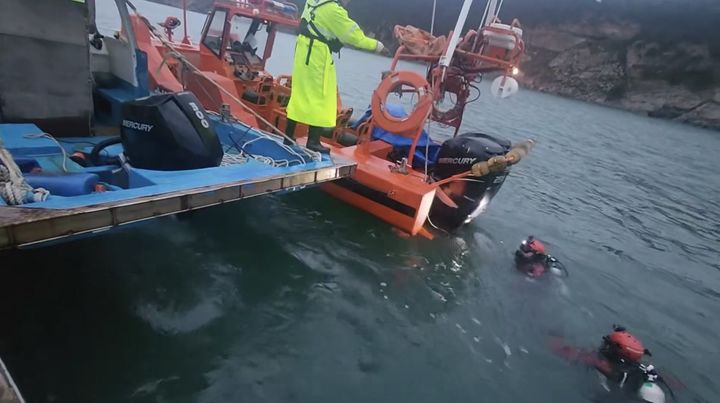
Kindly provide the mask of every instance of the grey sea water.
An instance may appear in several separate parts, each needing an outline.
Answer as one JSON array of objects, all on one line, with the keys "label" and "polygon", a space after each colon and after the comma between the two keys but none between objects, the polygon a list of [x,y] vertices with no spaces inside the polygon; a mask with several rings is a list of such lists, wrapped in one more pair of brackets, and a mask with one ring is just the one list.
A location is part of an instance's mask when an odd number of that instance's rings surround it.
[{"label": "grey sea water", "polygon": [[[399,238],[387,225],[314,189],[283,196],[271,196],[199,212],[187,220],[163,219],[107,236],[5,256],[0,291],[0,352],[29,402],[555,402],[618,401],[603,392],[594,373],[567,363],[548,350],[549,338],[559,336],[577,346],[594,347],[615,322],[625,325],[643,340],[658,368],[685,384],[675,390],[680,402],[717,402],[720,398],[719,320],[720,283],[720,167],[715,156],[720,149],[720,136],[716,133],[527,91],[500,102],[493,98],[487,93],[468,109],[464,129],[502,135],[516,141],[531,137],[538,142],[530,157],[515,168],[488,211],[456,236],[432,240]],[[337,64],[342,96],[357,110],[363,110],[388,59],[346,50]],[[528,233],[541,237],[570,270],[570,278],[530,281],[513,270],[512,251]],[[274,73],[289,72],[293,48],[292,36],[280,36],[270,69]],[[176,10],[138,0],[138,8],[157,22]],[[113,29],[112,2],[99,1],[101,27]],[[191,13],[190,30],[196,39],[205,17]]]}]

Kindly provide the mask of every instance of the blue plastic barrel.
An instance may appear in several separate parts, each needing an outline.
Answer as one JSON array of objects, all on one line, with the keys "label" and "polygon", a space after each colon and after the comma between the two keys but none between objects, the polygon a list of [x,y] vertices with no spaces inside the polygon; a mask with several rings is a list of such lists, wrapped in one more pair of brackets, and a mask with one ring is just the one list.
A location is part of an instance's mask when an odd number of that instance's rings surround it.
[{"label": "blue plastic barrel", "polygon": [[72,196],[85,195],[93,192],[99,180],[99,176],[95,174],[83,173],[75,173],[73,174],[59,175],[37,174],[29,174],[25,175],[28,184],[34,188],[44,188],[48,190],[51,195],[63,196],[67,197]]}]

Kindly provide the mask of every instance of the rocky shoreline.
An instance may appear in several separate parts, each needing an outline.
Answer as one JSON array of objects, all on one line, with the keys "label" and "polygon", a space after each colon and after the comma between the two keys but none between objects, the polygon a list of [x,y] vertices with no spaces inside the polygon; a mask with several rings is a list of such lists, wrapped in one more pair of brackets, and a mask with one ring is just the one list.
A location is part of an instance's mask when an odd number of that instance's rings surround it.
[{"label": "rocky shoreline", "polygon": [[653,42],[638,37],[639,27],[625,21],[590,25],[546,26],[526,27],[525,35],[529,51],[523,69],[522,83],[525,87],[539,91],[635,112],[658,118],[668,119],[720,131],[720,86],[709,85],[720,72],[720,63],[714,58],[706,45],[683,42],[672,44]]}]

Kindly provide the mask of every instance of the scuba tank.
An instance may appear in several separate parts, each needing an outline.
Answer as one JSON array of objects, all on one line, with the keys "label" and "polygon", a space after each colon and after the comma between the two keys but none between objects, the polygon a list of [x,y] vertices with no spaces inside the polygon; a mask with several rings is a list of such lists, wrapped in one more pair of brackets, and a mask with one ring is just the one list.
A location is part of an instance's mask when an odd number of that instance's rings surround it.
[{"label": "scuba tank", "polygon": [[650,403],[665,403],[665,394],[662,388],[653,382],[645,382],[641,387],[638,392],[638,396],[642,401]]},{"label": "scuba tank", "polygon": [[[649,365],[647,366],[641,365],[641,367],[645,372],[646,379],[638,391],[638,397],[645,402],[652,403],[665,403],[665,392],[657,383],[657,381],[664,382],[656,372],[653,365]],[[667,386],[672,395],[672,390],[666,385]]]},{"label": "scuba tank", "polygon": [[559,277],[569,277],[569,273],[565,265],[561,262],[555,257],[551,255],[548,255],[547,260],[547,264],[551,273]]}]

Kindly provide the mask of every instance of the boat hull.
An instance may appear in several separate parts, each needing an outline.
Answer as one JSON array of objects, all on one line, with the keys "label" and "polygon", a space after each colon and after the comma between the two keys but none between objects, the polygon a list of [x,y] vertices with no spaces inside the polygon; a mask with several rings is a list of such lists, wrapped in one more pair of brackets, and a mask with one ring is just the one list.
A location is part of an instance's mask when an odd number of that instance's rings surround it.
[{"label": "boat hull", "polygon": [[357,162],[357,167],[350,177],[336,183],[327,183],[321,187],[324,191],[353,206],[369,213],[410,235],[422,235],[432,239],[432,234],[424,228],[435,196],[436,188],[427,182],[425,174],[410,170],[406,172],[399,171],[382,156],[391,150],[391,146],[383,141],[372,141],[366,149],[358,146],[342,147],[331,146],[332,157],[346,158]]}]

